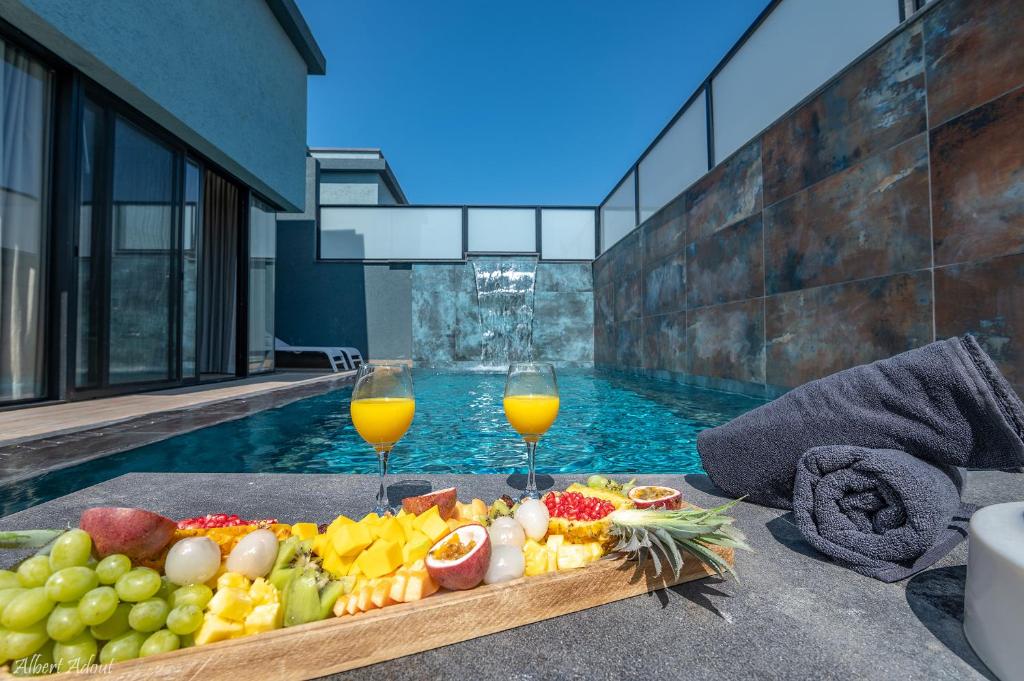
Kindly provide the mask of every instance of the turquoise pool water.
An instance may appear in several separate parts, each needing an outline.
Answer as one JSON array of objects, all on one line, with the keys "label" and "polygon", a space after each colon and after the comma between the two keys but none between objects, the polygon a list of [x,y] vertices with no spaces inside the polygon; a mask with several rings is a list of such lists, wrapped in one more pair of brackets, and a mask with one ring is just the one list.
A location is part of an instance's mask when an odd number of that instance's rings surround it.
[{"label": "turquoise pool water", "polygon": [[[221,472],[376,473],[376,456],[355,432],[349,414],[348,388],[65,469],[0,489],[0,516],[129,472]],[[582,370],[562,370],[558,376],[562,404],[557,421],[538,447],[538,472],[685,473],[701,471],[695,443],[698,431],[723,423],[761,403],[753,398],[638,378],[613,376]],[[413,373],[417,400],[415,419],[408,433],[392,453],[390,471],[399,474],[428,473],[513,473],[525,469],[525,447],[505,420],[502,408],[504,374],[417,370]]]}]

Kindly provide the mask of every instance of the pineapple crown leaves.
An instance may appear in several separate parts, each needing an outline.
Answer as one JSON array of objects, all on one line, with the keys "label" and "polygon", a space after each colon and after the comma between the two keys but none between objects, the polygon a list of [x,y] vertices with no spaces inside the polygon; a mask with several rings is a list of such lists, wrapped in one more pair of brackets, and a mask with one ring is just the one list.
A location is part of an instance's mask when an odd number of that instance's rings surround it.
[{"label": "pineapple crown leaves", "polygon": [[742,532],[732,526],[733,519],[722,514],[737,503],[739,499],[711,509],[690,508],[677,510],[631,509],[615,511],[609,517],[611,524],[609,534],[618,540],[613,550],[636,557],[641,563],[650,558],[654,566],[656,576],[660,576],[664,560],[678,578],[685,562],[684,554],[688,554],[709,567],[720,576],[730,573],[737,577],[730,564],[712,549],[716,546],[751,551]]}]

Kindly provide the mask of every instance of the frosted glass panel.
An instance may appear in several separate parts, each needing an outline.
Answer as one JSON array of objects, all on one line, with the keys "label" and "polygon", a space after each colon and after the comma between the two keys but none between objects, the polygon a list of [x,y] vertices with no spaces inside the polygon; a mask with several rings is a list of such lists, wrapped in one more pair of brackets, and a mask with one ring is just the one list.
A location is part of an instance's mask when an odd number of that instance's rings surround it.
[{"label": "frosted glass panel", "polygon": [[538,249],[536,241],[536,218],[534,209],[504,209],[470,208],[468,212],[468,251],[473,252],[515,253],[519,252],[536,253]]},{"label": "frosted glass panel", "polygon": [[325,259],[453,260],[462,259],[462,223],[461,210],[457,208],[400,208],[378,207],[356,208],[325,208],[321,209],[321,235],[320,256]]},{"label": "frosted glass panel", "polygon": [[898,3],[888,0],[783,0],[714,79],[712,86],[714,109],[714,133],[716,162],[723,160],[854,60],[899,23]]},{"label": "frosted glass panel", "polygon": [[603,252],[613,245],[632,230],[636,225],[635,209],[636,205],[634,173],[631,172],[617,189],[601,207],[601,247]]},{"label": "frosted glass panel", "polygon": [[692,183],[708,171],[705,93],[702,91],[644,159],[640,162],[639,175],[640,197],[640,218],[642,222],[674,198]]},{"label": "frosted glass panel", "polygon": [[542,231],[541,238],[541,257],[545,259],[580,260],[592,260],[595,256],[595,211],[590,209],[542,209],[541,214]]}]

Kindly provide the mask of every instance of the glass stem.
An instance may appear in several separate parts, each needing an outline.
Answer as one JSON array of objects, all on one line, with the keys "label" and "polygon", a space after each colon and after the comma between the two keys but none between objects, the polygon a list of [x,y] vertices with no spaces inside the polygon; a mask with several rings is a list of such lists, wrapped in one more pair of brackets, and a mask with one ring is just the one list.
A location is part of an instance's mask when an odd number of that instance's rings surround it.
[{"label": "glass stem", "polygon": [[528,476],[524,492],[524,496],[532,498],[538,498],[535,469],[537,440],[526,440],[528,459]]},{"label": "glass stem", "polygon": [[379,469],[379,489],[376,500],[377,504],[376,512],[380,515],[391,511],[387,502],[386,488],[385,484],[387,473],[390,450],[382,448],[377,450]]}]

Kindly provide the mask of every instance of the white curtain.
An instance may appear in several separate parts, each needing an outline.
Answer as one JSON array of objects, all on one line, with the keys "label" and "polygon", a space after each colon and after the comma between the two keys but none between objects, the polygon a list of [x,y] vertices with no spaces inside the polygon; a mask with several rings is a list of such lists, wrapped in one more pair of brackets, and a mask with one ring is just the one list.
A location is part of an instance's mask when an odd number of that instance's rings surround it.
[{"label": "white curtain", "polygon": [[45,250],[44,197],[46,162],[49,91],[49,75],[45,67],[11,44],[0,40],[2,63],[0,70],[0,402],[44,397]]}]

